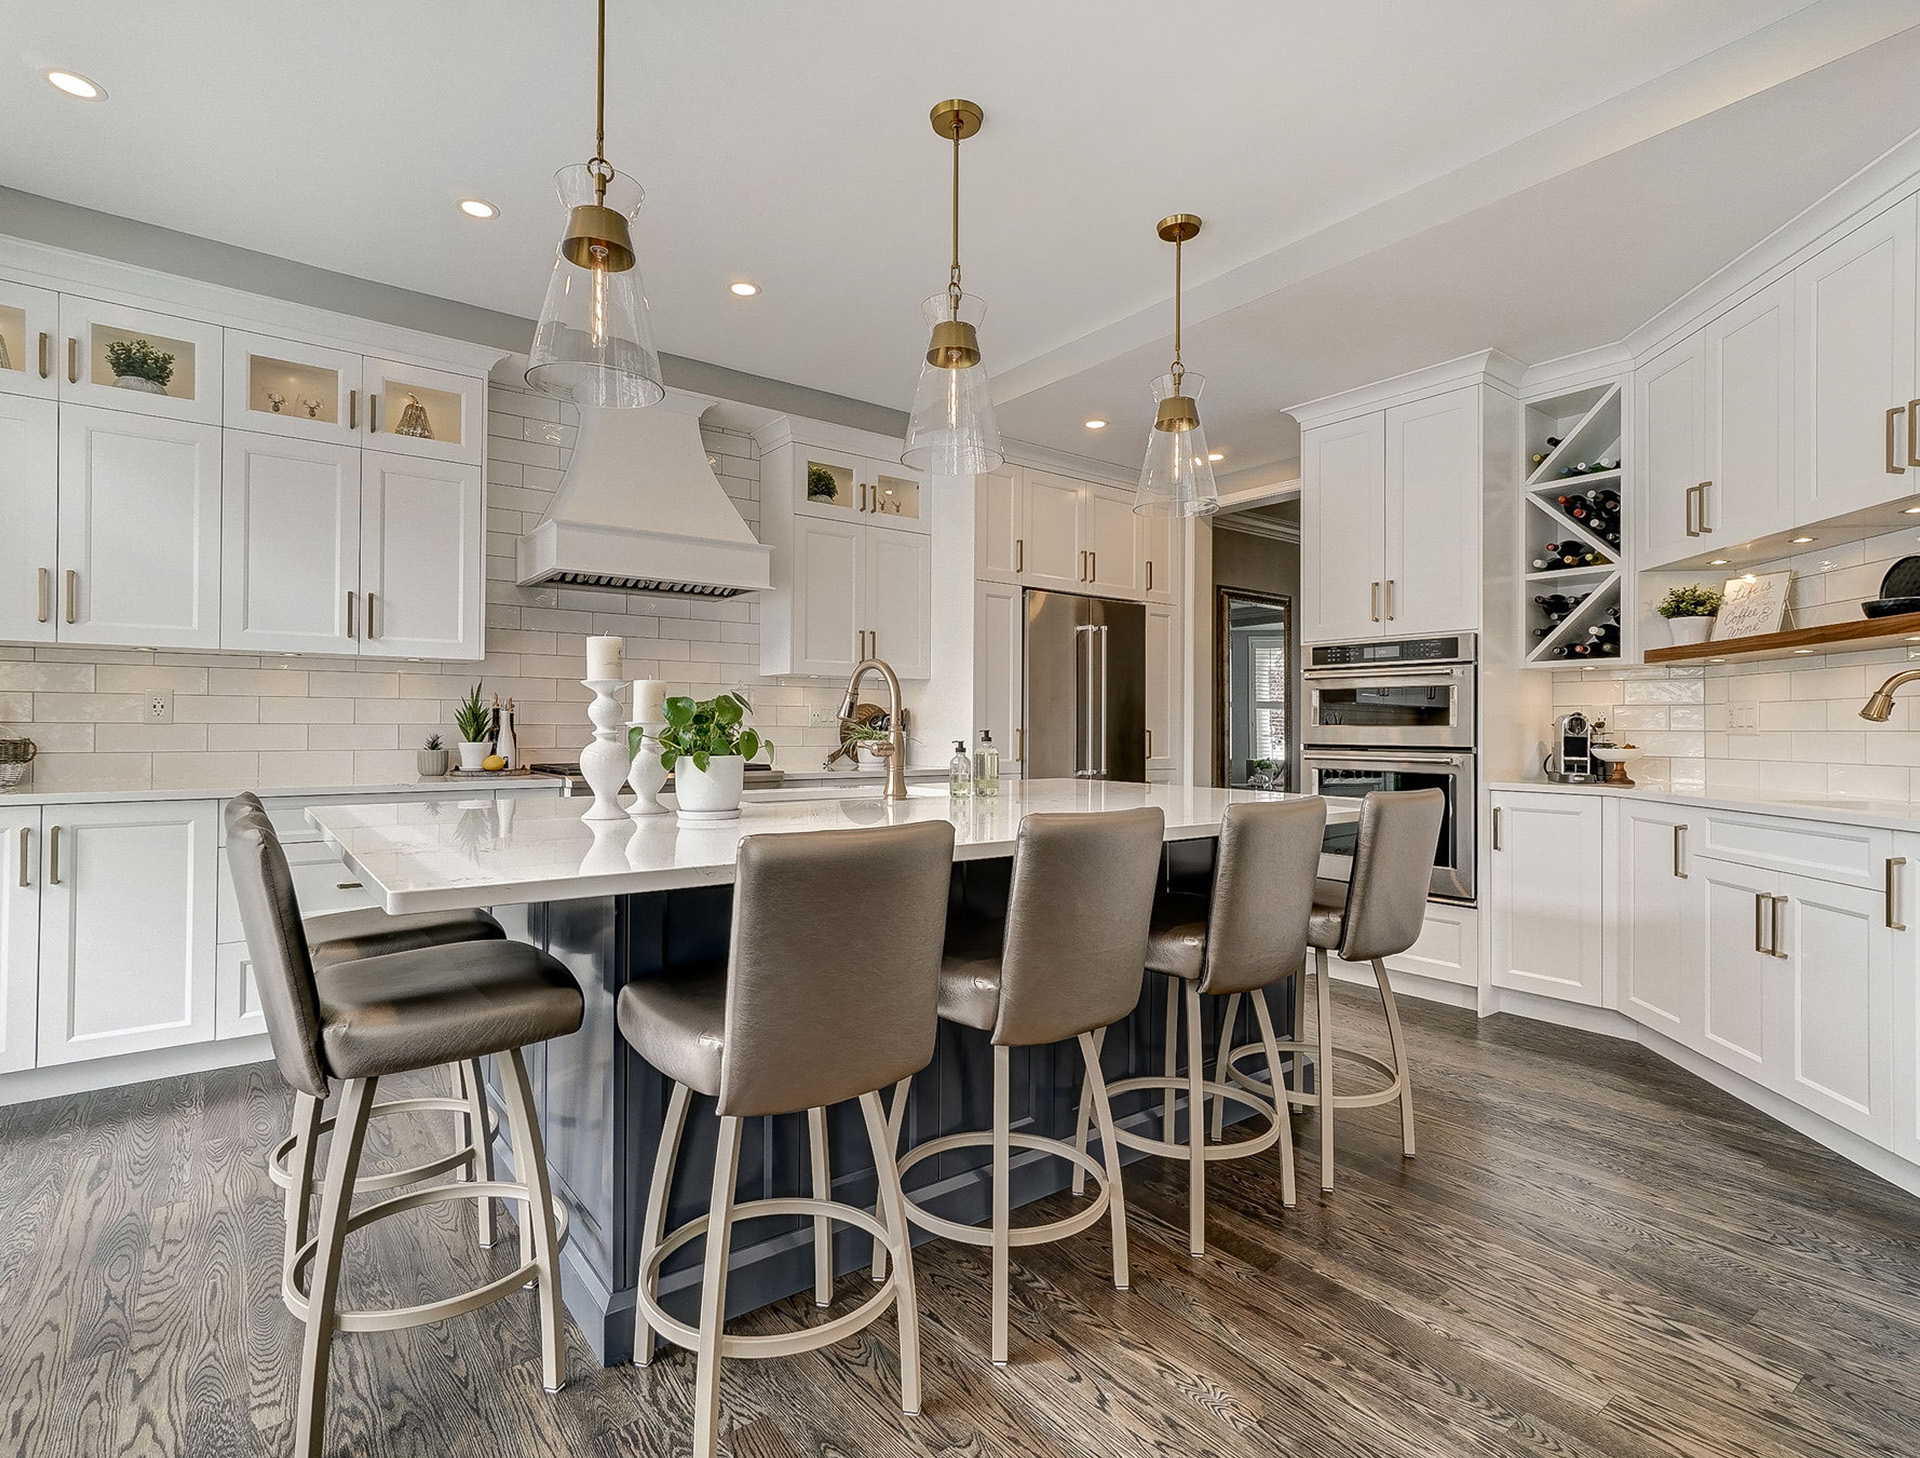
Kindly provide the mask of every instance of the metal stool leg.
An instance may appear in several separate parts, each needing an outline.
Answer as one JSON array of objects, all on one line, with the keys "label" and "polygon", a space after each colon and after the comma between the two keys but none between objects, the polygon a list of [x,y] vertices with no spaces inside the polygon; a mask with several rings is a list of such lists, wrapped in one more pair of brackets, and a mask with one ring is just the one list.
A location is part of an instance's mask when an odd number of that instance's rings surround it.
[{"label": "metal stool leg", "polygon": [[1276,1035],[1263,989],[1251,995],[1274,1088],[1274,1114],[1280,1125],[1278,1143],[1281,1151],[1283,1206],[1289,1209],[1296,1207],[1296,1174],[1289,1107],[1283,1096],[1285,1091],[1280,1085],[1280,1063]]},{"label": "metal stool leg", "polygon": [[317,1160],[317,1141],[324,1108],[320,1100],[303,1092],[296,1092],[292,1123],[295,1145],[290,1167],[294,1177],[285,1192],[285,1229],[283,1255],[283,1284],[291,1271],[295,1255],[311,1236],[311,1195]]},{"label": "metal stool leg", "polygon": [[[807,1111],[808,1133],[814,1198],[825,1202],[831,1198],[831,1177],[825,1108],[814,1108]],[[831,1305],[833,1288],[832,1222],[823,1215],[815,1217],[813,1224],[814,1268],[814,1299],[817,1307],[824,1308]]]},{"label": "metal stool leg", "polygon": [[558,1269],[558,1243],[543,1140],[522,1052],[516,1047],[505,1055],[504,1081],[510,1116],[510,1130],[516,1173],[529,1192],[521,1217],[522,1230],[530,1230],[539,1272],[537,1279],[542,1346],[542,1382],[547,1393],[559,1392],[565,1385],[565,1360],[561,1293]]},{"label": "metal stool leg", "polygon": [[1328,1193],[1334,1189],[1334,1136],[1335,1118],[1331,1000],[1331,980],[1328,955],[1325,949],[1316,948],[1317,1030],[1316,1088],[1320,1113],[1321,1151],[1321,1188]]},{"label": "metal stool leg", "polygon": [[1205,1212],[1206,1098],[1200,998],[1197,984],[1188,981],[1185,985],[1185,1005],[1188,1070],[1189,1230],[1190,1255],[1200,1256],[1205,1254]]},{"label": "metal stool leg", "polygon": [[1382,998],[1394,1064],[1395,1076],[1399,1086],[1399,1106],[1403,1140],[1403,1155],[1410,1158],[1416,1155],[1414,1113],[1410,1071],[1397,1005],[1383,960],[1375,958],[1372,964]]},{"label": "metal stool leg", "polygon": [[1100,1131],[1110,1200],[1109,1209],[1112,1244],[1114,1282],[1116,1290],[1127,1290],[1131,1282],[1127,1224],[1121,1177],[1120,1144],[1116,1136],[1110,1103],[1100,1061],[1105,1029],[1081,1034],[1079,1040],[1084,1062],[1083,1103],[1089,1091]]},{"label": "metal stool leg", "polygon": [[[651,1178],[640,1245],[640,1281],[645,1284],[651,1255],[664,1235],[667,1202],[673,1171],[686,1122],[691,1090],[676,1081],[672,1088]],[[654,1355],[655,1333],[647,1318],[643,1304],[636,1301],[633,1364],[643,1366],[649,1365]]]},{"label": "metal stool leg", "polygon": [[303,1337],[299,1388],[294,1426],[294,1458],[318,1458],[323,1449],[327,1390],[342,1254],[354,1180],[364,1146],[368,1123],[378,1079],[347,1081],[334,1131],[320,1213],[317,1249],[309,1294],[309,1310]]},{"label": "metal stool leg", "polygon": [[[468,1170],[468,1178],[489,1182],[494,1181],[495,1173],[488,1118],[486,1087],[481,1062],[477,1059],[456,1066],[458,1095],[468,1101],[471,1111],[463,1120],[467,1143],[475,1150],[474,1161]],[[492,1197],[482,1196],[476,1200],[479,1245],[490,1249],[498,1239]]]},{"label": "metal stool leg", "polygon": [[[892,1105],[888,1106],[880,1093],[872,1095],[886,1114],[886,1127],[889,1143],[890,1158],[897,1158],[901,1134],[904,1125],[911,1082],[910,1077],[894,1085]],[[874,1245],[871,1278],[877,1282],[884,1279],[886,1267],[886,1244],[876,1238]]]},{"label": "metal stool leg", "polygon": [[[1228,1081],[1227,1069],[1242,995],[1235,993],[1228,996],[1217,1049],[1214,1082],[1225,1085]],[[1217,1143],[1224,1139],[1224,1128],[1227,1100],[1217,1096],[1213,1102],[1211,1133]],[[1277,1069],[1269,1068],[1269,1078],[1276,1081],[1279,1077]],[[1261,994],[1255,993],[1255,1001],[1260,1001]]]},{"label": "metal stool leg", "polygon": [[[1177,1077],[1180,989],[1180,979],[1167,976],[1164,1051],[1164,1074],[1169,1081]],[[1176,1094],[1170,1085],[1163,1098],[1161,1138],[1164,1142],[1175,1143]]]},{"label": "metal stool leg", "polygon": [[1010,1048],[996,1044],[992,1050],[992,1108],[991,1223],[991,1330],[990,1360],[997,1366],[1007,1365],[1009,1348],[1010,1262]]},{"label": "metal stool leg", "polygon": [[[1307,970],[1304,964],[1292,975],[1293,1017],[1290,1040],[1303,1043],[1305,1039],[1306,1017]],[[1297,1092],[1304,1092],[1304,1070],[1300,1053],[1291,1054],[1291,1088]],[[1303,1103],[1295,1102],[1290,1104],[1290,1111],[1297,1114],[1303,1112],[1307,1106]],[[1277,1080],[1279,1076],[1278,1069],[1270,1071],[1270,1076]]]},{"label": "metal stool leg", "polygon": [[[1090,1077],[1083,1077],[1077,1117],[1075,1146],[1083,1156],[1087,1151],[1090,1133],[1094,1120],[1092,1103],[1094,1080]],[[1072,1172],[1071,1191],[1076,1197],[1084,1194],[1086,1170],[1077,1164]],[[1103,1048],[1105,1029],[1100,1029],[1087,1036],[1092,1039],[1092,1061],[1097,1065]]]},{"label": "metal stool leg", "polygon": [[903,1413],[917,1416],[921,1407],[920,1332],[910,1234],[892,1139],[894,1135],[884,1116],[879,1093],[862,1094],[860,1104],[873,1152],[882,1222],[890,1232],[889,1244],[895,1268],[895,1303],[899,1332],[901,1372],[901,1401]]},{"label": "metal stool leg", "polygon": [[742,1124],[737,1117],[721,1117],[708,1218],[700,1304],[694,1410],[693,1458],[715,1458],[718,1448],[720,1353],[724,1324],[728,1260]]}]

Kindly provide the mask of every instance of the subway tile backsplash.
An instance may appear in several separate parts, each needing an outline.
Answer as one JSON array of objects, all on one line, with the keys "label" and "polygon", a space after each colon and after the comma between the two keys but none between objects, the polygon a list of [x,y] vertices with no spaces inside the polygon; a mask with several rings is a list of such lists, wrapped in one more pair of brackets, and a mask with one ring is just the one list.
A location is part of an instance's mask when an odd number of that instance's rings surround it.
[{"label": "subway tile backsplash", "polygon": [[[814,769],[833,747],[840,686],[815,679],[759,677],[757,605],[751,598],[715,603],[567,589],[520,589],[515,583],[515,541],[544,515],[567,461],[576,428],[572,408],[522,390],[494,387],[489,391],[486,658],[478,663],[413,662],[0,645],[0,724],[32,736],[40,747],[32,783],[38,789],[183,789],[400,783],[415,777],[415,751],[430,732],[452,745],[454,707],[473,682],[516,702],[519,741],[530,756],[572,760],[590,736],[582,678],[587,635],[623,635],[629,674],[666,679],[677,688],[703,696],[743,686],[777,747],[777,763]],[[751,528],[759,522],[758,445],[746,434],[710,428],[702,432],[721,482]],[[146,698],[158,689],[171,695],[171,723],[149,723]]]}]

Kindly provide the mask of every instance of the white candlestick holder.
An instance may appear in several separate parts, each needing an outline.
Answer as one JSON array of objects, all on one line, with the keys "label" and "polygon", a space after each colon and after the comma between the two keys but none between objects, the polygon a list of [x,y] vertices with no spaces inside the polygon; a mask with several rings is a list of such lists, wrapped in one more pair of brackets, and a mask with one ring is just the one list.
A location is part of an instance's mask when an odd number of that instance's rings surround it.
[{"label": "white candlestick holder", "polygon": [[596,695],[589,709],[589,718],[594,728],[594,739],[582,749],[580,757],[581,771],[594,793],[594,802],[581,816],[588,821],[626,819],[628,814],[618,803],[617,794],[626,781],[630,766],[621,719],[621,707],[615,695],[629,681],[616,679],[588,679],[581,682]]},{"label": "white candlestick holder", "polygon": [[631,757],[628,782],[637,795],[627,813],[635,818],[670,813],[657,799],[668,778],[668,771],[660,764],[662,749],[658,735],[666,726],[664,722],[632,724],[629,728],[639,727],[643,735],[639,749]]}]

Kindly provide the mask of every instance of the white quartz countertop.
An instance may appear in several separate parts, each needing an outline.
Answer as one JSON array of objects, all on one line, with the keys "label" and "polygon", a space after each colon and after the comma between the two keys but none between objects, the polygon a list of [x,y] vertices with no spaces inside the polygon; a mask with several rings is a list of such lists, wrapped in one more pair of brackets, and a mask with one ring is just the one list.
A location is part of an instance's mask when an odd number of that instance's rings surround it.
[{"label": "white quartz countertop", "polygon": [[0,807],[9,804],[53,805],[214,800],[224,800],[249,791],[265,799],[325,799],[343,797],[393,797],[448,794],[473,796],[502,786],[557,791],[562,782],[556,777],[540,775],[503,776],[483,778],[430,777],[380,784],[267,787],[234,784],[150,789],[82,788],[40,791],[31,788],[0,793]]},{"label": "white quartz countertop", "polygon": [[1516,791],[1605,796],[1673,804],[1707,810],[1782,816],[1859,827],[1920,831],[1920,804],[1852,798],[1799,798],[1729,797],[1651,789],[1614,787],[1597,784],[1559,784],[1542,781],[1496,782],[1488,787],[1494,791]]},{"label": "white quartz countertop", "polygon": [[[731,883],[739,841],[745,836],[950,820],[956,829],[956,860],[1011,855],[1022,816],[1035,812],[1086,812],[1157,806],[1165,813],[1167,841],[1215,836],[1229,803],[1301,797],[1205,787],[1053,779],[1003,782],[999,796],[951,800],[944,786],[910,786],[906,801],[886,801],[876,786],[750,791],[738,820],[683,826],[672,813],[602,822],[582,820],[582,798],[505,801],[317,804],[306,815],[391,913],[506,905]],[[1330,802],[1330,821],[1355,820],[1358,809]]]}]

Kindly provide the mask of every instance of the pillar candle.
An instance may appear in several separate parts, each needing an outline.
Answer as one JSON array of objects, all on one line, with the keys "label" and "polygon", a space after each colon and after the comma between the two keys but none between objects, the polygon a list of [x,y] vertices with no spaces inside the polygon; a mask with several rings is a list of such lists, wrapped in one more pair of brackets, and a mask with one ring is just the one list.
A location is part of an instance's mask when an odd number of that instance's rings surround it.
[{"label": "pillar candle", "polygon": [[623,678],[623,639],[616,636],[600,636],[587,638],[587,678],[591,680],[617,680]]},{"label": "pillar candle", "polygon": [[634,681],[634,722],[644,724],[660,724],[665,722],[666,716],[664,706],[667,695],[667,686],[664,681],[648,679]]}]

